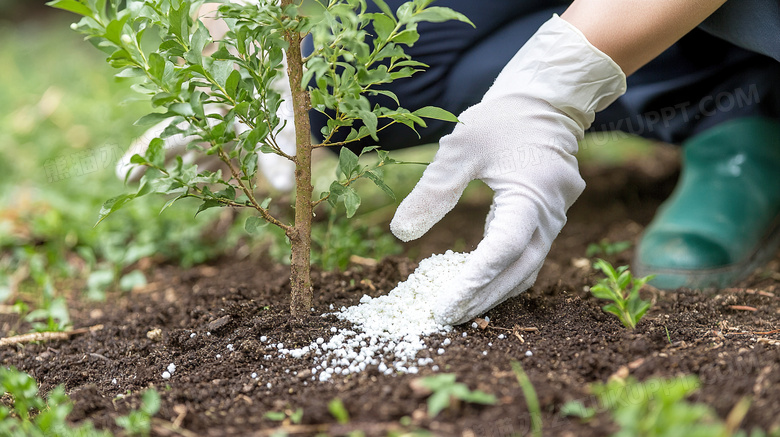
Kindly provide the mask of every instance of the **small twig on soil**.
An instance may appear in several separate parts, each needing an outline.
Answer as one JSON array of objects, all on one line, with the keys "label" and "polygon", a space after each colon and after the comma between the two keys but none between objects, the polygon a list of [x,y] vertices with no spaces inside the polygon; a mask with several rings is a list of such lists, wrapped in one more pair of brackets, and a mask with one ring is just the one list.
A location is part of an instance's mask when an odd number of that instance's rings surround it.
[{"label": "small twig on soil", "polygon": [[90,356],[101,359],[110,362],[114,361],[100,354],[96,353],[89,353]]},{"label": "small twig on soil", "polygon": [[521,327],[517,325],[514,326],[516,327],[510,328],[506,328],[495,326],[491,326],[487,327],[490,329],[494,329],[507,331],[511,332],[515,331],[530,332],[539,332],[539,328],[533,327]]},{"label": "small twig on soil", "polygon": [[374,267],[378,264],[377,260],[370,258],[363,257],[356,255],[351,255],[349,259],[351,263],[368,267]]},{"label": "small twig on soil", "polygon": [[173,410],[179,415],[173,420],[172,424],[174,428],[179,429],[182,423],[188,412],[187,406],[183,404],[174,405]]},{"label": "small twig on soil", "polygon": [[751,306],[743,305],[730,305],[728,306],[730,309],[739,310],[751,311],[753,312],[757,311],[757,308]]},{"label": "small twig on soil", "polygon": [[103,324],[85,328],[81,328],[68,331],[53,331],[29,333],[5,338],[0,338],[0,347],[27,343],[60,340],[66,340],[75,335],[83,334],[88,332],[92,332],[103,329]]},{"label": "small twig on soil", "polygon": [[762,290],[751,289],[731,288],[726,288],[721,291],[731,293],[736,293],[743,292],[747,294],[757,294],[766,297],[779,297],[772,293]]},{"label": "small twig on soil", "polygon": [[780,329],[775,329],[777,330],[765,331],[758,331],[744,332],[740,332],[722,333],[725,335],[769,335],[773,334],[780,333]]},{"label": "small twig on soil", "polygon": [[153,423],[152,427],[155,433],[155,434],[166,437],[172,436],[195,437],[199,437],[199,434],[195,433],[184,428],[181,428],[169,422],[159,418],[152,418]]}]

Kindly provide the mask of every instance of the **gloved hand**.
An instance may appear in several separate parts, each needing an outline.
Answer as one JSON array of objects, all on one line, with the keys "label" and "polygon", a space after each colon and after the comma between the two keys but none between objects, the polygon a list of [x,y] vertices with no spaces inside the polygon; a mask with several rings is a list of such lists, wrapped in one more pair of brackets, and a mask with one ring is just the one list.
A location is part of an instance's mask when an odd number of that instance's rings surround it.
[{"label": "gloved hand", "polygon": [[442,138],[437,154],[410,195],[401,203],[391,224],[391,230],[400,240],[407,241],[420,237],[454,207],[470,180],[481,179],[496,193],[485,227],[484,239],[470,255],[460,274],[453,278],[433,310],[436,321],[445,324],[463,323],[527,289],[533,284],[553,241],[566,222],[566,212],[585,187],[574,156],[585,131],[593,121],[595,112],[605,108],[625,92],[625,76],[618,65],[588,42],[579,30],[556,15],[542,26],[507,64],[480,103],[463,112],[453,133]]}]

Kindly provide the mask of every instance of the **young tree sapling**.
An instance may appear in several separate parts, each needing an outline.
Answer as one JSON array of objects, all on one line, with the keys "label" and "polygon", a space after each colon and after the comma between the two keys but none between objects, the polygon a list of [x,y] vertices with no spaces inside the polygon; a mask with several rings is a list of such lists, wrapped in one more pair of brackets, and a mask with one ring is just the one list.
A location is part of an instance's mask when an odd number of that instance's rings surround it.
[{"label": "young tree sapling", "polygon": [[[380,12],[369,12],[366,0],[320,0],[305,3],[313,11],[303,14],[303,0],[260,0],[255,4],[237,4],[219,0],[218,15],[230,28],[224,38],[215,42],[205,25],[195,15],[205,0],[53,0],[47,4],[81,15],[83,19],[71,26],[108,55],[108,63],[121,71],[115,76],[134,79],[133,87],[164,111],[151,113],[139,119],[139,124],[170,120],[170,124],[142,155],[133,156],[131,163],[148,167],[135,193],[122,194],[106,201],[100,212],[98,223],[133,199],[151,193],[175,195],[163,208],[185,197],[201,200],[197,213],[212,207],[249,207],[258,212],[244,224],[249,232],[268,222],[283,229],[291,243],[291,312],[295,317],[308,313],[312,300],[310,272],[311,228],[314,207],[323,202],[345,204],[348,218],[354,214],[361,201],[351,184],[364,177],[392,196],[392,190],[383,183],[382,167],[394,161],[375,146],[365,147],[360,155],[372,152],[379,156],[375,165],[359,165],[359,155],[341,147],[337,179],[328,190],[314,199],[311,169],[313,148],[338,147],[369,138],[378,141],[378,132],[397,122],[413,128],[426,126],[424,118],[457,122],[456,116],[440,108],[425,107],[412,112],[401,107],[396,96],[380,86],[411,75],[428,67],[405,54],[404,47],[413,45],[418,39],[417,23],[456,20],[471,24],[465,16],[448,8],[431,6],[432,0],[411,0],[393,12],[383,0],[372,0]],[[274,153],[295,163],[295,222],[286,224],[269,212],[270,199],[256,198],[257,153]],[[178,157],[172,166],[165,163],[164,139],[176,135],[194,138],[187,148],[208,155],[217,155],[230,174],[202,170]],[[296,154],[284,153],[276,138],[285,125],[276,113],[283,100],[271,84],[282,76],[285,54],[296,130]],[[312,144],[308,114],[311,109],[329,116],[319,144]],[[366,96],[384,95],[397,107],[371,106]],[[301,54],[301,42],[310,34],[315,48],[311,53]],[[213,42],[218,48],[208,56],[203,50]]]}]

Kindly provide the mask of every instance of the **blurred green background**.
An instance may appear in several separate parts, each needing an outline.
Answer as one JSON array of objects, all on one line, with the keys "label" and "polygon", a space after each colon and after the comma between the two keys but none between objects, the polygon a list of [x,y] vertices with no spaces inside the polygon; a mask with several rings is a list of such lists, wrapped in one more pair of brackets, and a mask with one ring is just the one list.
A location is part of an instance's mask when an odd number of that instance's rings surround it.
[{"label": "blurred green background", "polygon": [[[100,206],[106,199],[130,190],[114,174],[115,163],[133,140],[145,131],[132,123],[152,109],[148,102],[137,100],[126,79],[115,79],[103,56],[69,27],[76,17],[67,12],[51,9],[38,0],[0,0],[0,161],[0,313],[19,312],[38,329],[63,329],[69,323],[63,297],[66,293],[100,300],[111,290],[127,291],[144,284],[151,270],[162,262],[188,267],[228,254],[235,258],[270,256],[283,263],[289,257],[284,236],[268,226],[258,235],[249,236],[242,228],[246,212],[212,208],[195,218],[196,202],[183,201],[158,214],[166,199],[159,196],[143,196],[94,228]],[[357,189],[364,200],[356,218],[347,222],[342,213],[329,214],[319,211],[314,233],[314,261],[324,269],[345,268],[351,255],[376,258],[401,252],[401,247],[386,228],[397,204],[367,181],[359,181]],[[618,148],[609,146],[589,147],[583,155],[589,160],[616,162],[647,153],[643,143],[628,139]],[[405,165],[386,169],[386,182],[396,191],[398,201],[409,192],[425,168]],[[337,159],[334,154],[320,154],[315,169],[315,192],[326,191],[333,179]],[[410,161],[430,161],[437,146],[432,145],[393,153],[395,159]],[[465,196],[471,201],[489,202],[491,193],[482,183],[473,183]],[[281,215],[289,213],[290,198],[276,192]],[[627,142],[639,147],[622,147]]]}]

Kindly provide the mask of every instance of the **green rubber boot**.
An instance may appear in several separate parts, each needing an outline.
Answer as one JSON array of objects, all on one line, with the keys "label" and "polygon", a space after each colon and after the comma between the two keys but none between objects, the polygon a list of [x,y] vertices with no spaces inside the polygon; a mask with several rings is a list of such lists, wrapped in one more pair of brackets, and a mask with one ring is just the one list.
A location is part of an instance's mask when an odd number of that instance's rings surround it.
[{"label": "green rubber boot", "polygon": [[720,288],[727,287],[742,279],[772,258],[780,244],[780,122],[764,118],[744,118],[723,123],[687,141],[683,146],[683,166],[680,179],[670,198],[660,207],[656,216],[647,228],[637,248],[633,268],[637,275],[657,275],[649,284],[662,289],[693,288]]}]

